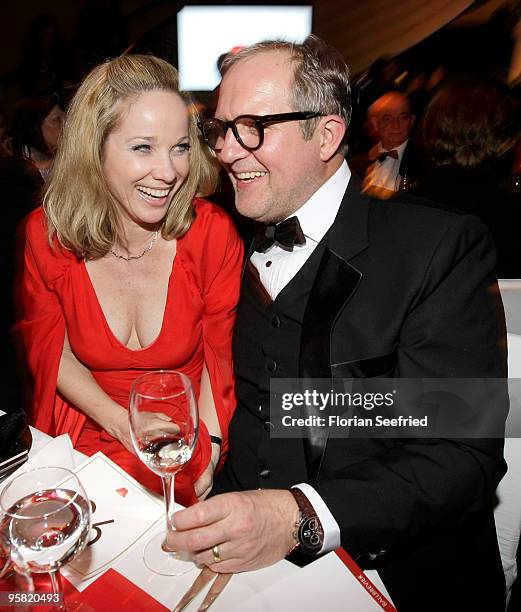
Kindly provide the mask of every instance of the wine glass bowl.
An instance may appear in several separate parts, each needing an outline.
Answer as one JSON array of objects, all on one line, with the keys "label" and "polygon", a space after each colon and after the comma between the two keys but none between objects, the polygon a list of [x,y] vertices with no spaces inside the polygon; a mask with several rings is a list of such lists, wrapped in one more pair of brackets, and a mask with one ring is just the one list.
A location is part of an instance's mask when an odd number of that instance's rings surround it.
[{"label": "wine glass bowl", "polygon": [[158,371],[146,374],[135,381],[131,394],[130,427],[131,436],[138,456],[153,472],[160,476],[177,473],[190,458],[196,443],[197,429],[191,405],[196,403],[190,380],[184,374],[167,371]]},{"label": "wine glass bowl", "polygon": [[[163,370],[146,373],[138,378],[133,384],[130,397],[129,414],[130,435],[137,455],[148,468],[162,478],[166,505],[166,518],[167,534],[175,529],[173,517],[174,511],[174,476],[191,458],[197,440],[198,428],[198,415],[197,404],[191,382],[188,376],[180,372]],[[144,557],[145,565],[154,572],[163,575],[179,575],[191,570],[195,566],[169,547],[164,536],[160,535],[152,539],[145,548]]]}]

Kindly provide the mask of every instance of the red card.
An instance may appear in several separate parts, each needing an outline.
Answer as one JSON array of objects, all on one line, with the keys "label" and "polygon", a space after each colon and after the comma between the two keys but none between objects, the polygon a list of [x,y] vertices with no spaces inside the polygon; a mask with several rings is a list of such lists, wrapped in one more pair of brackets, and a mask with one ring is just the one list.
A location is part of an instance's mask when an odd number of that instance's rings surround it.
[{"label": "red card", "polygon": [[151,612],[164,612],[169,610],[133,583],[113,569],[109,569],[80,594],[67,580],[63,579],[63,585],[66,600],[79,601],[88,605],[96,612],[113,612],[117,610],[135,610]]},{"label": "red card", "polygon": [[[69,582],[63,577],[61,578],[65,602],[79,602],[78,612],[112,612],[122,610],[135,610],[151,612],[164,612],[169,610],[133,583],[114,570],[109,569],[81,593]],[[52,592],[50,582],[45,574],[35,575],[35,585],[38,591]],[[20,587],[16,583],[14,575],[0,581],[0,591],[19,591]],[[37,606],[38,612],[51,612],[55,609],[50,606]],[[16,609],[10,607],[2,608],[6,612]],[[85,609],[80,605],[85,603]]]}]

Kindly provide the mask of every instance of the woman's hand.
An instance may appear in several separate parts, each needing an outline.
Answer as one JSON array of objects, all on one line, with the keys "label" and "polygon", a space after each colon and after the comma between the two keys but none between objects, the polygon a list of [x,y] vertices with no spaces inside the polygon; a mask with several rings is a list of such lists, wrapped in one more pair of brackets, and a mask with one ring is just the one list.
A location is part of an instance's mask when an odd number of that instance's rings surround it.
[{"label": "woman's hand", "polygon": [[195,493],[200,501],[205,499],[211,491],[213,484],[213,479],[214,473],[219,461],[220,455],[220,446],[216,444],[212,443],[212,455],[208,466],[195,483],[194,485]]},{"label": "woman's hand", "polygon": [[[151,440],[160,440],[169,436],[174,436],[178,434],[180,430],[179,426],[175,424],[169,416],[163,413],[157,412],[143,412],[138,415],[139,419],[137,425],[140,430],[140,437],[145,437]],[[108,433],[122,443],[125,448],[134,454],[136,453],[131,440],[128,414],[128,411],[123,409],[115,415],[110,427],[111,428],[107,428]]]},{"label": "woman's hand", "polygon": [[110,420],[110,423],[105,426],[105,430],[113,437],[119,441],[130,452],[135,455],[136,453],[131,440],[129,422],[128,411],[121,407],[118,411],[113,414]]}]

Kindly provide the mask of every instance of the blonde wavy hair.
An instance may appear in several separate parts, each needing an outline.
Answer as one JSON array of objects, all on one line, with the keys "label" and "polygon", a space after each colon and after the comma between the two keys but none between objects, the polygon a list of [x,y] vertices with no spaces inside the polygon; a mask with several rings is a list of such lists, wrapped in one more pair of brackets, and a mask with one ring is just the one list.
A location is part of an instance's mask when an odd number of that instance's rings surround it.
[{"label": "blonde wavy hair", "polygon": [[44,196],[44,208],[48,221],[50,241],[56,236],[61,244],[81,258],[92,259],[103,257],[118,238],[122,238],[118,217],[118,205],[110,194],[103,172],[103,150],[108,135],[118,124],[123,108],[122,102],[145,92],[156,90],[168,91],[179,95],[187,104],[189,116],[190,172],[184,183],[174,195],[162,223],[161,231],[163,238],[170,239],[180,237],[187,232],[194,218],[193,199],[195,195],[208,195],[215,190],[218,172],[216,161],[200,139],[197,124],[197,113],[188,95],[179,91],[177,70],[169,63],[153,55],[122,55],[94,68],[80,86],[71,102],[53,167],[52,176]]}]

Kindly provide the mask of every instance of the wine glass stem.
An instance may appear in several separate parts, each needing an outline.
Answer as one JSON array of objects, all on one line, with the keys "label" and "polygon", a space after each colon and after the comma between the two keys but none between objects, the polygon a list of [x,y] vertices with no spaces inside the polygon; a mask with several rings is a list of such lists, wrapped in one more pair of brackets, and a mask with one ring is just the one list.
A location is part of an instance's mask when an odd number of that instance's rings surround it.
[{"label": "wine glass stem", "polygon": [[[54,594],[63,593],[61,577],[59,570],[60,569],[50,570],[49,574],[51,582],[52,591]],[[53,609],[59,611],[63,611],[67,610],[63,600],[59,603],[54,604]]]},{"label": "wine glass stem", "polygon": [[162,478],[166,508],[166,544],[167,548],[172,549],[169,542],[169,534],[175,531],[174,518],[174,508],[175,504],[174,487],[174,475],[163,476]]}]

